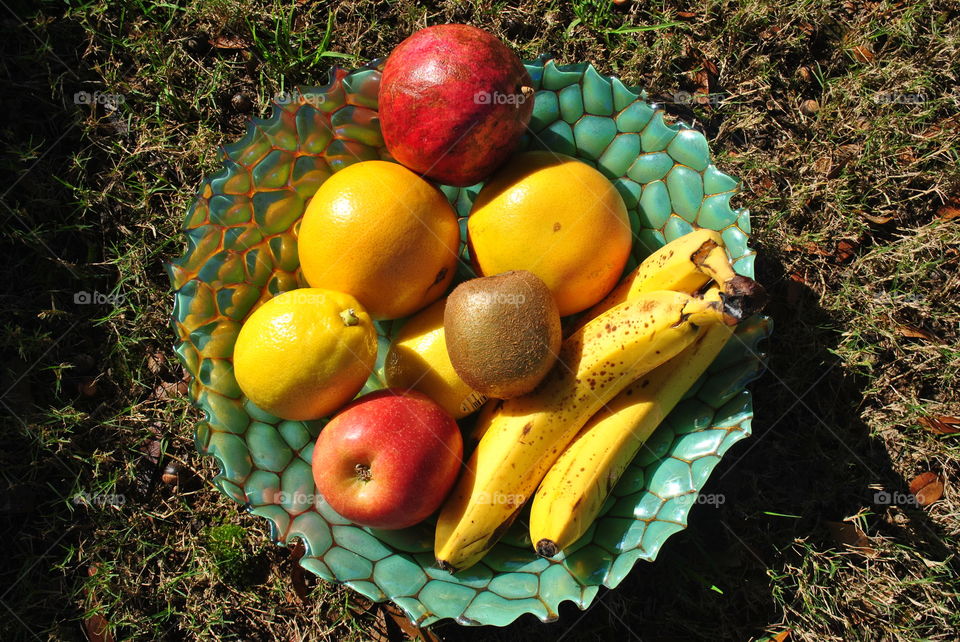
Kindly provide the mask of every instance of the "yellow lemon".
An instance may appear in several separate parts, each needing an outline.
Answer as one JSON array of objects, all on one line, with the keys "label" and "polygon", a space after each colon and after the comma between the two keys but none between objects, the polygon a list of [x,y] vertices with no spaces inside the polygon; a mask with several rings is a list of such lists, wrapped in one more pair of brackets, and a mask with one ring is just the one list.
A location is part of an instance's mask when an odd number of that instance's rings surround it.
[{"label": "yellow lemon", "polygon": [[428,396],[455,418],[461,418],[471,413],[483,404],[487,397],[469,387],[455,372],[447,352],[443,321],[446,298],[434,303],[407,321],[394,338],[385,360],[385,375],[388,386],[392,388],[414,389]]},{"label": "yellow lemon", "polygon": [[541,278],[554,295],[561,317],[587,309],[601,300],[617,283],[629,257],[632,236],[625,203],[614,185],[597,170],[574,158],[549,152],[537,151],[517,155],[495,174],[479,193],[468,218],[468,235],[472,260],[479,275],[490,276],[513,270],[526,270]]},{"label": "yellow lemon", "polygon": [[356,297],[375,319],[390,319],[408,316],[440,297],[453,280],[460,240],[459,226],[454,210],[440,190],[399,164],[383,161],[363,161],[340,170],[323,183],[308,205],[299,229],[298,250],[303,275],[311,286],[346,292]]},{"label": "yellow lemon", "polygon": [[234,349],[233,363],[236,380],[244,394],[260,408],[281,418],[293,420],[316,419],[332,413],[355,396],[370,375],[375,363],[377,351],[377,335],[370,316],[353,296],[339,292],[313,288],[304,288],[285,292],[267,301],[253,312],[242,325]]}]

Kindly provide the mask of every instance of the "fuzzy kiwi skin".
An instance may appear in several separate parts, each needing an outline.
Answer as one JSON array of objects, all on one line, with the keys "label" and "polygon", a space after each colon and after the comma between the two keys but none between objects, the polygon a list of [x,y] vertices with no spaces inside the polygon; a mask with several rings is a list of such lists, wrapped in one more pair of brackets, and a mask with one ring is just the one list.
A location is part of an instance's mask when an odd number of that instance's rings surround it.
[{"label": "fuzzy kiwi skin", "polygon": [[561,342],[561,329],[558,308],[549,290],[540,278],[527,271],[518,270],[467,281],[456,287],[448,297],[444,315],[445,341],[453,369],[474,390],[493,398],[507,399],[528,393],[536,387],[555,363]]}]

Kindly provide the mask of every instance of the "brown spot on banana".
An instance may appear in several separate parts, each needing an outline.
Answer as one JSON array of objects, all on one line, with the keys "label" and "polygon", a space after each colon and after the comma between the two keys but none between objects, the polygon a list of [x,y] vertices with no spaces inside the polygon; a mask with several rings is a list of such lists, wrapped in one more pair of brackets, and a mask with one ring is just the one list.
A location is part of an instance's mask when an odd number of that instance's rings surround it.
[{"label": "brown spot on banana", "polygon": [[699,268],[702,268],[707,258],[712,251],[719,246],[714,240],[706,240],[691,254],[690,259],[693,264]]},{"label": "brown spot on banana", "polygon": [[492,531],[490,533],[486,540],[496,542],[500,540],[513,523],[520,511],[525,501],[521,501],[518,506],[511,515],[507,518]]}]

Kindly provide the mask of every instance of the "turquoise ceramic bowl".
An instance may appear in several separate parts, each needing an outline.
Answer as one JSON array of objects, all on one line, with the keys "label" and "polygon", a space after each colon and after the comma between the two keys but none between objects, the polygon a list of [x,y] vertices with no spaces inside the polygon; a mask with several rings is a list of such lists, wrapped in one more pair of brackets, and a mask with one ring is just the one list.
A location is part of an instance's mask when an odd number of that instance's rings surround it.
[{"label": "turquoise ceramic bowl", "polygon": [[[205,416],[196,428],[197,448],[216,459],[221,470],[214,481],[224,494],[269,522],[273,539],[283,545],[299,537],[307,551],[300,564],[323,579],[344,583],[374,601],[392,600],[419,626],[447,617],[468,625],[505,625],[527,612],[546,622],[557,617],[560,603],[568,600],[586,609],[601,586],[616,587],[639,560],[653,561],[668,536],[686,527],[687,514],[714,467],[732,444],[749,435],[753,404],[745,385],[763,369],[756,343],[769,333],[768,321],[758,318],[744,324],[722,354],[657,431],[617,485],[602,517],[560,559],[548,560],[536,557],[521,520],[479,564],[454,576],[435,567],[432,551],[433,523],[391,533],[353,525],[316,497],[310,466],[313,443],[324,422],[282,421],[245,400],[232,374],[232,350],[240,324],[257,305],[280,292],[306,285],[298,268],[296,230],[309,198],[331,173],[361,160],[389,159],[378,127],[377,100],[381,61],[349,73],[335,69],[327,86],[302,88],[288,100],[276,102],[269,118],[252,120],[243,139],[222,149],[223,169],[204,180],[183,224],[188,249],[168,267],[175,294],[172,324],[176,334],[176,351],[192,378],[189,395]],[[714,167],[704,135],[682,124],[667,124],[664,113],[638,92],[584,64],[560,66],[545,57],[526,65],[537,89],[533,117],[522,147],[574,155],[608,175],[626,201],[635,239],[629,270],[656,248],[700,226],[720,230],[738,272],[753,277],[755,253],[748,247],[749,212],[729,205],[740,183]],[[465,222],[480,185],[465,188],[441,187]],[[379,367],[364,391],[382,387],[382,364],[393,326],[382,323]],[[459,278],[471,276],[464,264]]]}]

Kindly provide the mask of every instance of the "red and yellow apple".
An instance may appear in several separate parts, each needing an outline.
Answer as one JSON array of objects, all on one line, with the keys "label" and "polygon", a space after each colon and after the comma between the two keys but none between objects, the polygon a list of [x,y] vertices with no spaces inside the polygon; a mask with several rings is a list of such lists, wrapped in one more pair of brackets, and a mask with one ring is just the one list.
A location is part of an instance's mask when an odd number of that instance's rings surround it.
[{"label": "red and yellow apple", "polygon": [[454,483],[461,468],[463,449],[462,438],[455,420],[437,404],[421,393],[388,389],[368,394],[348,405],[323,428],[315,444],[312,467],[317,490],[336,512],[359,525],[384,529],[397,529],[415,525],[438,509]]}]

